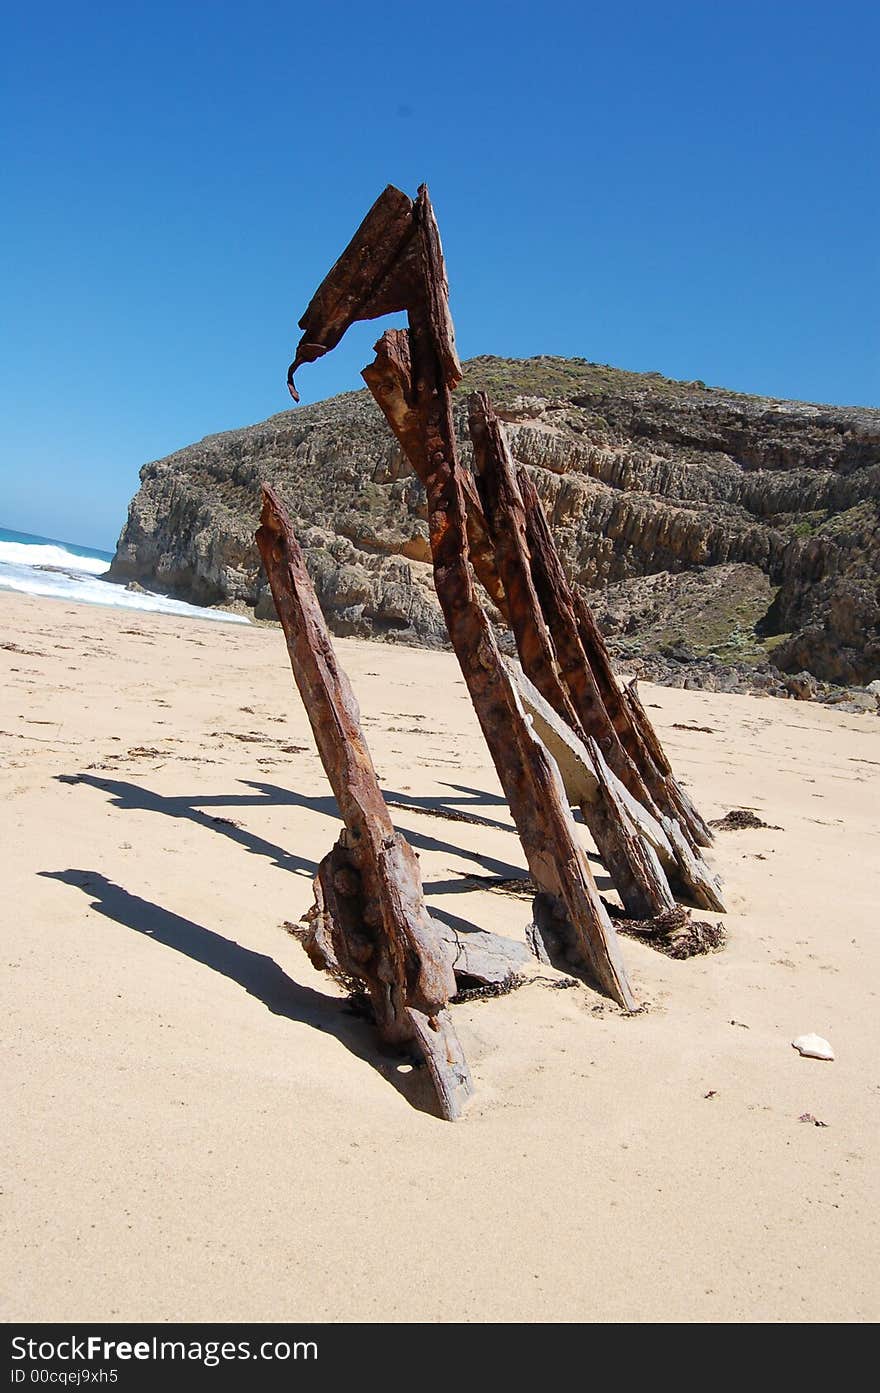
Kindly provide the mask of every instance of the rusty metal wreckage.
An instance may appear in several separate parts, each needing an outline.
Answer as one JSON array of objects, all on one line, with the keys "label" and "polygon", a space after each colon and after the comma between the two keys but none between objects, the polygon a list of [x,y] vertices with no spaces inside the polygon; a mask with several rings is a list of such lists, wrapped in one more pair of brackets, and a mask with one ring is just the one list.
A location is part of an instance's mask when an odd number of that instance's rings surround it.
[{"label": "rusty metal wreckage", "polygon": [[[536,892],[528,940],[537,958],[583,978],[628,1011],[636,1009],[616,934],[591,872],[570,808],[578,805],[628,915],[642,919],[670,915],[679,899],[716,912],[725,910],[720,886],[700,854],[713,835],[676,779],[634,688],[618,684],[601,633],[582,595],[567,582],[533,478],[511,458],[502,426],[483,392],[468,398],[468,423],[474,449],[475,477],[460,463],[453,426],[452,391],[462,378],[448,303],[448,286],[439,233],[426,186],[413,200],[391,185],[384,190],[315,294],[299,324],[303,332],[287,382],[296,401],[295,372],[333,349],[353,323],[405,310],[409,329],[385,331],[362,375],[425,490],[435,586],[452,644],[519,835]],[[345,827],[314,879],[315,902],[301,936],[312,963],[365,990],[382,1040],[422,1055],[433,1082],[442,1117],[459,1117],[474,1087],[448,1008],[459,981],[496,983],[512,976],[522,946],[486,932],[451,937],[425,906],[417,856],[394,828],[360,726],[356,700],[337,659],[295,536],[278,495],[266,485],[257,541],[288,647],[292,667]],[[477,578],[514,634],[519,662],[503,658],[477,593]]]}]

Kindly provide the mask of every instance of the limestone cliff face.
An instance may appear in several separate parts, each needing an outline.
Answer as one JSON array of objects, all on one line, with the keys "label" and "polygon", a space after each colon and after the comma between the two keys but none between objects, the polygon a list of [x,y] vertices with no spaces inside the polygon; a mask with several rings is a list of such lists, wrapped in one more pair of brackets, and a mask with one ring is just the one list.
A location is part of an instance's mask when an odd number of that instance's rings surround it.
[{"label": "limestone cliff face", "polygon": [[[682,643],[724,659],[758,660],[767,654],[787,672],[806,668],[833,682],[864,682],[880,675],[880,410],[823,407],[751,397],[555,357],[518,360],[472,359],[457,397],[457,422],[466,460],[465,399],[467,391],[486,387],[507,424],[512,451],[533,472],[569,571],[594,596],[610,629],[634,641]],[[431,582],[424,494],[368,394],[364,390],[280,414],[261,424],[209,438],[145,467],[109,574],[205,604],[244,602],[263,618],[274,612],[253,542],[261,480],[276,485],[291,513],[323,606],[334,631],[437,646],[445,638]]]}]

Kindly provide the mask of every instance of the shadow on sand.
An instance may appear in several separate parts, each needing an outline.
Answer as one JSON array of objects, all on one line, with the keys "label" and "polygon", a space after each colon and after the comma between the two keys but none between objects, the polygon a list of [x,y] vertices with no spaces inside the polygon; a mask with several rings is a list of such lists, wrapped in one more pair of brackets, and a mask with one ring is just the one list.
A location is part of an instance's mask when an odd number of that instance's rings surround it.
[{"label": "shadow on sand", "polygon": [[[341,822],[336,801],[332,795],[310,796],[258,781],[244,780],[239,782],[250,792],[216,795],[164,796],[135,783],[83,773],[56,776],[61,783],[87,785],[110,795],[114,806],[123,810],[151,811],[173,818],[184,818],[199,826],[226,836],[253,854],[265,856],[281,869],[312,878],[318,869],[315,862],[299,856],[237,825],[220,811],[248,808],[298,807]],[[505,879],[515,878],[526,874],[522,868],[491,856],[466,845],[458,845],[430,836],[419,829],[399,828],[416,850],[437,851],[472,861],[482,868],[483,873]],[[413,806],[418,809],[432,800],[413,800]],[[463,878],[461,890],[470,890],[475,887]],[[437,806],[443,806],[443,800],[436,800]]]},{"label": "shadow on sand", "polygon": [[202,925],[174,913],[149,900],[133,895],[98,872],[76,869],[41,871],[39,875],[74,887],[90,897],[92,909],[128,929],[138,933],[237,983],[241,988],[273,1014],[331,1034],[354,1055],[374,1068],[383,1078],[391,1082],[415,1109],[437,1116],[434,1092],[423,1069],[402,1070],[405,1061],[399,1056],[381,1055],[372,1024],[353,1015],[345,1000],[329,997],[293,981],[272,957],[246,947]]}]

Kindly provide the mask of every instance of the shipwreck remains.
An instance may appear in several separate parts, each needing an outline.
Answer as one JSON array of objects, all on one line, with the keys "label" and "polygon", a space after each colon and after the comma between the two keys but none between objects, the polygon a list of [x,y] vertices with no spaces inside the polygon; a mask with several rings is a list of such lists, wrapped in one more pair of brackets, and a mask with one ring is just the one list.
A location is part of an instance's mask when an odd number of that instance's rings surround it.
[{"label": "shipwreck remains", "polygon": [[456,970],[468,982],[495,984],[512,976],[519,959],[515,945],[490,934],[477,935],[475,944],[453,946],[426,909],[416,855],[405,839],[395,832],[360,725],[357,703],[345,673],[340,669],[301,551],[281,503],[271,488],[264,486],[261,525],[256,538],[286,638],[294,675],[344,824],[342,833],[319,867],[314,886],[315,902],[302,942],[314,965],[366,988],[380,1037],[391,1046],[416,1042],[430,1071],[444,1118],[455,1119],[471,1090],[470,1076],[447,1007],[456,991]]},{"label": "shipwreck remains", "polygon": [[[615,929],[598,890],[570,808],[578,805],[629,917],[642,924],[678,913],[676,900],[723,912],[721,888],[700,854],[712,834],[678,782],[634,689],[619,686],[600,631],[581,593],[569,586],[532,478],[513,460],[488,396],[477,392],[468,401],[475,474],[461,465],[453,425],[452,392],[461,379],[439,232],[426,188],[413,200],[391,186],[380,196],[312,299],[299,324],[303,334],[287,378],[296,401],[294,374],[335,347],[353,323],[405,310],[409,328],[385,331],[363,376],[426,492],[435,586],[451,641],[518,832],[536,893],[528,939],[540,960],[581,976],[629,1012],[636,1007]],[[345,829],[319,869],[304,945],[315,965],[361,984],[369,996],[379,1034],[390,1044],[417,1048],[431,1073],[443,1117],[456,1118],[473,1085],[448,1011],[462,954],[426,910],[416,857],[391,822],[359,724],[355,698],[336,661],[299,547],[278,497],[267,487],[257,539],[297,681]],[[463,976],[484,982],[512,970],[513,942],[476,934],[488,941],[483,960],[494,965],[481,976],[479,946],[467,949],[473,961]],[[520,662],[503,658],[480,598],[479,581],[512,630]]]}]

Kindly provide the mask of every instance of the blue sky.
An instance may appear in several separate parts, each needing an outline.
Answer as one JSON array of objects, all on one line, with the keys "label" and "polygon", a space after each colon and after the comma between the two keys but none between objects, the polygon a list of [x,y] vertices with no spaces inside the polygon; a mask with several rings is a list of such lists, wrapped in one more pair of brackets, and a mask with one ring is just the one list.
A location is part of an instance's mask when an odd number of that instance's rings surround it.
[{"label": "blue sky", "polygon": [[[48,3],[5,10],[0,101],[4,137],[0,365],[0,524],[112,549],[142,464],[194,440],[287,409],[284,373],[310,295],[382,186],[429,184],[443,233],[461,355],[558,353],[778,396],[880,406],[880,96],[877,72],[880,8],[868,3],[584,4],[553,3],[311,3],[64,5]],[[357,386],[377,329],[362,325],[330,359],[300,374],[304,402]]]}]

